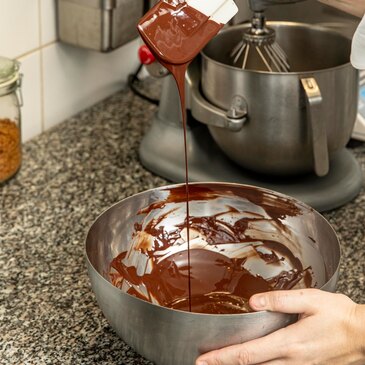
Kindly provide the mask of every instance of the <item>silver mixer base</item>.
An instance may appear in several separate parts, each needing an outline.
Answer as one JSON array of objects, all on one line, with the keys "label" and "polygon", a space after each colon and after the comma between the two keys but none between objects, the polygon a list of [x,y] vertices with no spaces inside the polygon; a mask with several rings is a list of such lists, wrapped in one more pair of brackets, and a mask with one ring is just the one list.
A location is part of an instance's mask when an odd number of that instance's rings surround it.
[{"label": "silver mixer base", "polygon": [[[200,124],[188,130],[189,181],[196,182],[228,182],[248,184],[266,188],[292,196],[308,204],[319,211],[327,211],[341,206],[355,198],[361,190],[363,183],[363,177],[361,169],[357,161],[350,151],[343,149],[332,157],[329,175],[320,178],[315,175],[306,175],[295,177],[278,177],[258,175],[246,170],[229,160],[218,147],[213,140],[205,126]],[[145,136],[141,144],[139,153],[142,164],[149,170],[173,182],[185,182],[184,152],[183,145],[183,131],[179,126],[160,121],[156,116],[149,131]]]}]

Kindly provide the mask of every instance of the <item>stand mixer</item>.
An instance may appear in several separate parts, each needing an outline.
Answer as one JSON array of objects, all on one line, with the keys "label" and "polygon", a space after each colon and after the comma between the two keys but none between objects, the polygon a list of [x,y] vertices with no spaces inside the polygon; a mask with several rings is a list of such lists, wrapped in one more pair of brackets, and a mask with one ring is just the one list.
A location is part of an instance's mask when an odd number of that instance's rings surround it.
[{"label": "stand mixer", "polygon": [[[243,183],[275,190],[302,200],[319,211],[333,209],[353,199],[362,188],[362,172],[355,158],[345,147],[349,139],[356,119],[358,95],[358,74],[349,63],[351,41],[338,33],[325,28],[305,24],[284,22],[266,22],[264,12],[268,5],[292,3],[299,1],[250,0],[250,7],[253,12],[252,22],[225,28],[190,66],[186,77],[187,91],[189,177],[191,181],[217,181]],[[147,169],[174,182],[183,182],[185,177],[181,114],[178,92],[172,76],[162,72],[157,64],[148,65],[153,75],[165,75],[159,107],[149,130],[142,140],[139,152],[141,162]]]}]

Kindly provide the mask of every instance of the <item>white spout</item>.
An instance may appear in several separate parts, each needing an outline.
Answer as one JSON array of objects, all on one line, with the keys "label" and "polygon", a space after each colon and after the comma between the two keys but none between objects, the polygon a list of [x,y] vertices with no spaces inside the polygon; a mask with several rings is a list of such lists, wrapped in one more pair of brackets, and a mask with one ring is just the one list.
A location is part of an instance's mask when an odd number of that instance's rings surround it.
[{"label": "white spout", "polygon": [[207,16],[212,20],[220,24],[225,24],[238,13],[238,8],[234,1],[235,0],[186,0],[187,4]]}]

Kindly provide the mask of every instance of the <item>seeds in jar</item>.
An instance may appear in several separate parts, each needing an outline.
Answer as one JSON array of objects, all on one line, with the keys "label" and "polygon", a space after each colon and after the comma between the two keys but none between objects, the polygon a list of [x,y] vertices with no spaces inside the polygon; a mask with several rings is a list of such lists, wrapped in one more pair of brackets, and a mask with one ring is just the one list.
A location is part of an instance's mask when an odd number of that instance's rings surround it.
[{"label": "seeds in jar", "polygon": [[12,176],[19,169],[21,162],[21,141],[20,130],[16,122],[9,119],[0,119],[0,182],[4,181]]}]

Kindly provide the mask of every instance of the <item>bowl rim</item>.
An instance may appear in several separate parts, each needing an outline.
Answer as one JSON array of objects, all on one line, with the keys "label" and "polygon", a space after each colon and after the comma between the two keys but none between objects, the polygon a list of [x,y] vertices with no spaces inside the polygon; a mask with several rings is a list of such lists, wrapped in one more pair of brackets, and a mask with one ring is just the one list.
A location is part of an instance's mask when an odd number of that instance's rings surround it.
[{"label": "bowl rim", "polygon": [[[88,237],[92,229],[101,217],[106,213],[118,205],[133,198],[150,193],[157,190],[159,191],[168,190],[185,186],[185,183],[178,183],[176,184],[164,185],[157,187],[148,189],[129,196],[114,203],[109,207],[105,209],[96,217],[88,228],[84,242],[84,254],[88,268],[94,272],[97,276],[100,279],[114,291],[126,295],[134,300],[148,304],[165,311],[182,315],[186,315],[198,317],[221,318],[239,318],[243,316],[247,316],[251,317],[264,314],[271,315],[279,314],[284,315],[282,313],[267,311],[259,311],[246,313],[232,314],[213,314],[189,312],[170,308],[146,301],[124,292],[115,286],[102,275],[94,266],[91,262],[88,253]],[[228,186],[247,189],[257,190],[292,201],[299,206],[314,214],[324,221],[333,233],[336,240],[336,249],[338,250],[339,258],[338,262],[331,277],[319,288],[312,288],[321,290],[338,274],[342,258],[342,251],[339,238],[333,227],[323,215],[307,204],[291,196],[269,189],[247,184],[223,182],[215,182],[209,181],[207,182],[189,182],[189,185],[211,185]],[[90,272],[88,275],[90,280]],[[301,291],[305,289],[297,289]]]},{"label": "bowl rim", "polygon": [[[203,59],[218,66],[233,70],[233,71],[247,73],[270,76],[281,75],[289,77],[290,76],[296,76],[301,77],[317,75],[317,74],[329,72],[345,68],[350,67],[356,72],[356,69],[351,65],[350,56],[348,62],[332,67],[317,70],[288,72],[275,72],[255,70],[247,70],[220,62],[207,55],[205,50],[208,45],[201,50],[200,54]],[[313,30],[324,31],[349,41],[350,46],[352,41],[349,38],[335,30],[319,25],[299,22],[285,21],[267,21],[266,25],[283,26],[302,28],[305,28]],[[247,28],[250,24],[248,21],[243,23],[224,28],[217,34],[217,38],[221,34],[232,32],[238,29],[243,28]]]}]

